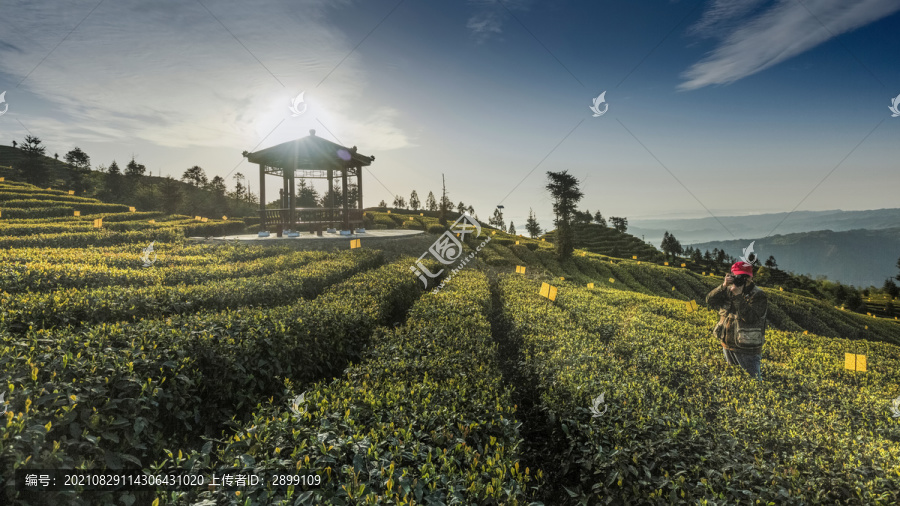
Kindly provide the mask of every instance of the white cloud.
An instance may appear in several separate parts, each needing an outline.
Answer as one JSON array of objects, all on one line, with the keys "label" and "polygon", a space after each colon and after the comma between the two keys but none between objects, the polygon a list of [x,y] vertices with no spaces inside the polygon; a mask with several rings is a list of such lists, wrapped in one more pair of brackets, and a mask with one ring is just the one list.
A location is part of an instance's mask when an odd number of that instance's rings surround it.
[{"label": "white cloud", "polygon": [[[285,118],[282,128],[292,125],[288,108],[291,99],[304,89],[311,105],[306,122],[314,121],[313,113],[342,121],[328,126],[355,133],[352,142],[384,150],[408,146],[408,139],[391,114],[380,114],[377,120],[360,120],[353,110],[355,104],[366,99],[368,69],[377,69],[377,62],[364,61],[355,51],[317,88],[318,84],[356,45],[325,19],[335,2],[325,0],[244,2],[237,0],[204,0],[204,4],[228,28],[227,32],[199,3],[170,0],[144,3],[103,2],[21,85],[18,93],[30,93],[38,100],[32,110],[20,110],[20,120],[40,136],[60,143],[91,142],[146,142],[165,147],[217,147],[249,149]],[[17,84],[97,4],[88,2],[57,4],[24,1],[5,10],[16,13],[17,33],[4,30],[0,35],[0,71]]]},{"label": "white cloud", "polygon": [[[715,0],[692,31],[697,34],[722,38],[720,45],[701,61],[695,64],[683,74],[685,81],[678,87],[683,90],[690,90],[713,84],[727,84],[761,71],[804,52],[832,38],[880,19],[900,10],[900,4],[895,0],[807,0],[802,3],[797,0],[782,0],[742,23],[740,19],[758,8],[762,3],[755,0],[742,0],[735,2]],[[720,32],[723,25],[731,27],[738,25],[723,36]]]},{"label": "white cloud", "polygon": [[471,32],[473,36],[478,43],[482,43],[493,35],[497,35],[502,33],[503,23],[509,18],[509,11],[520,10],[527,10],[532,0],[470,0],[470,4],[476,5],[476,12],[469,19],[466,26]]}]

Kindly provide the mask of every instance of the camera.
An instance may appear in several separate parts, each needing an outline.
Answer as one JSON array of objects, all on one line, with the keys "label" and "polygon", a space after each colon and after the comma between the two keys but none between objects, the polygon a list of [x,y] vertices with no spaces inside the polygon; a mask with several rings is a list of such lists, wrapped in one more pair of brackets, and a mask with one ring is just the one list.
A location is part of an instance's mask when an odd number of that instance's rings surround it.
[{"label": "camera", "polygon": [[741,275],[733,276],[733,284],[736,286],[741,287],[746,285],[747,281],[749,278],[749,276],[745,274],[739,274]]}]

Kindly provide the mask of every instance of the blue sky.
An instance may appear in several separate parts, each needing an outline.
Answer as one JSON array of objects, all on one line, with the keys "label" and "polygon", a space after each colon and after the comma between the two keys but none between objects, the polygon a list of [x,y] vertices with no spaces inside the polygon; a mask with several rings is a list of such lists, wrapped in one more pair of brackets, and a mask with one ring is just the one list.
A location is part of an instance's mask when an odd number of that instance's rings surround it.
[{"label": "blue sky", "polygon": [[[29,131],[43,140],[51,153],[82,147],[96,165],[136,158],[154,172],[179,176],[188,166],[201,165],[209,176],[245,173],[256,191],[256,167],[241,161],[241,153],[307,135],[308,130],[377,158],[365,176],[366,206],[399,194],[439,192],[443,172],[451,199],[473,205],[483,221],[498,203],[521,230],[530,207],[545,227],[551,226],[552,205],[544,189],[546,170],[568,170],[583,181],[583,208],[628,218],[697,217],[805,210],[898,208],[900,119],[887,110],[900,91],[900,1],[782,0],[598,2],[511,0],[425,2],[421,0],[321,1],[73,1],[4,2],[0,19],[0,88],[10,109],[0,118],[0,143],[20,142]],[[594,118],[588,107],[605,90],[608,113]],[[308,110],[293,118],[288,105],[302,91]]]}]

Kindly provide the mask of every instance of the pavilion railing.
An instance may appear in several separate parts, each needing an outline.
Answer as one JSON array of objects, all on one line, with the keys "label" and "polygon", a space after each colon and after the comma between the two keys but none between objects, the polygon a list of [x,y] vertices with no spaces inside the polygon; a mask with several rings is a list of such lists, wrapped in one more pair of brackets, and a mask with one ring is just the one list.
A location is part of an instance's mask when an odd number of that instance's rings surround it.
[{"label": "pavilion railing", "polygon": [[342,229],[346,226],[350,229],[360,228],[363,223],[363,211],[359,209],[348,209],[344,217],[345,210],[341,208],[296,208],[292,209],[268,209],[260,212],[260,225],[262,229],[272,228],[276,230],[321,230],[325,228],[331,228]]}]

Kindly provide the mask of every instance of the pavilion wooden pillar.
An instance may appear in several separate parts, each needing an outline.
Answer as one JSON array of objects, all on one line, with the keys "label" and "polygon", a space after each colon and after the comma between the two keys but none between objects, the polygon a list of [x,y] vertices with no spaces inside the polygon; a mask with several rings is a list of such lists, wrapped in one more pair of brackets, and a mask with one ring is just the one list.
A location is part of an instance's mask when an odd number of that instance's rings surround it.
[{"label": "pavilion wooden pillar", "polygon": [[349,223],[349,205],[348,182],[348,176],[347,172],[350,168],[345,167],[341,170],[342,176],[342,230],[350,230]]},{"label": "pavilion wooden pillar", "polygon": [[259,165],[259,178],[260,188],[259,192],[260,198],[260,227],[263,231],[267,230],[265,207],[266,198],[265,197],[265,165],[261,163]]},{"label": "pavilion wooden pillar", "polygon": [[333,174],[333,170],[330,166],[327,170],[328,190],[330,198],[329,199],[329,228],[334,228],[334,201]]},{"label": "pavilion wooden pillar", "polygon": [[361,166],[357,166],[356,169],[357,182],[358,194],[358,209],[361,210],[363,209],[363,191]]},{"label": "pavilion wooden pillar", "polygon": [[295,173],[296,172],[292,171],[289,181],[288,208],[289,208],[288,215],[288,221],[290,225],[292,231],[294,230],[295,218]]}]

